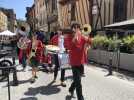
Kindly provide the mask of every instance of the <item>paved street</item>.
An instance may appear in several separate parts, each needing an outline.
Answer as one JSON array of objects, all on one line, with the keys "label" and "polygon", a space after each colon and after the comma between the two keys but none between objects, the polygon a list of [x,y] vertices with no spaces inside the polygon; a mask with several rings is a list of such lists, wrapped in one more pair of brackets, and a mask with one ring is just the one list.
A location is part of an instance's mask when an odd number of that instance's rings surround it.
[{"label": "paved street", "polygon": [[[85,96],[85,100],[134,100],[134,85],[133,81],[129,81],[121,79],[115,75],[113,76],[105,77],[105,76],[107,73],[105,69],[96,68],[96,67],[90,65],[87,67],[86,65],[85,69],[86,73],[86,77],[83,77],[82,79],[84,98]],[[18,72],[19,86],[15,87],[11,87],[11,100],[78,100],[76,99],[76,95],[75,93],[75,98],[70,99],[69,95],[68,94],[68,89],[71,83],[72,79],[72,77],[71,70],[67,70],[66,75],[66,79],[67,87],[62,87],[58,84],[60,84],[59,77],[57,79],[56,83],[52,83],[53,75],[54,74],[46,74],[45,72],[39,71],[38,76],[38,80],[33,84],[30,83],[29,80],[31,76],[31,71],[29,67],[26,72]],[[7,91],[7,86],[6,88],[7,82],[3,82],[1,83],[0,84],[0,100],[8,100]],[[12,77],[10,77],[11,82],[12,81]]]}]

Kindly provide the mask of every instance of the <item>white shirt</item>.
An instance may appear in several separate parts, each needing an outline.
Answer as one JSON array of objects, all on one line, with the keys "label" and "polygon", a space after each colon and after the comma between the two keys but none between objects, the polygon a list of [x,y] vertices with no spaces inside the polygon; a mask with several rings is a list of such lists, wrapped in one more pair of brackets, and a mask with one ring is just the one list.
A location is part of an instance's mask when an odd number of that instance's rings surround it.
[{"label": "white shirt", "polygon": [[64,37],[65,36],[61,35],[58,37],[58,45],[60,49],[59,53],[64,53],[65,50],[64,45]]}]

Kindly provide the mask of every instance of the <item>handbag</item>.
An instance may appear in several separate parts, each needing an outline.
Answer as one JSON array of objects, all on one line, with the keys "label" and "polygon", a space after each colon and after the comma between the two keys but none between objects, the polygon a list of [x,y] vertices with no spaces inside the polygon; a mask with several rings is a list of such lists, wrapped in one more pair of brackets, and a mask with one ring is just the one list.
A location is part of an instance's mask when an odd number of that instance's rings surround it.
[{"label": "handbag", "polygon": [[68,53],[59,53],[58,56],[58,58],[61,70],[62,69],[66,69],[70,68],[69,53],[68,55]]}]

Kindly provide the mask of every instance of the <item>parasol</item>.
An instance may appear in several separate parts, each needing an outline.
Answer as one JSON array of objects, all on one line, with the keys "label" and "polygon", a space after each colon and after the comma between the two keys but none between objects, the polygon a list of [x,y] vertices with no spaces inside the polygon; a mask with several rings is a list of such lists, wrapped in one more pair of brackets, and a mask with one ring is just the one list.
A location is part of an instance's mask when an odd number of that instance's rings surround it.
[{"label": "parasol", "polygon": [[1,32],[0,35],[9,36],[15,36],[17,34],[12,32],[11,32],[8,30]]}]

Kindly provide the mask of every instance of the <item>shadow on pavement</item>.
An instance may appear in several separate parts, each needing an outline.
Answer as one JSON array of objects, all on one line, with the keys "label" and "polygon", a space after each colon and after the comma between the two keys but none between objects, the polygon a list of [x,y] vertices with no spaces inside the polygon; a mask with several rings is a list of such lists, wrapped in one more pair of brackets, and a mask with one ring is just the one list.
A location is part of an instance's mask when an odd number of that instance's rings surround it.
[{"label": "shadow on pavement", "polygon": [[[30,79],[26,80],[18,80],[20,86],[20,84],[30,83]],[[10,84],[11,86],[13,83],[13,81],[11,81]]]},{"label": "shadow on pavement", "polygon": [[[124,69],[120,69],[119,67],[118,71],[116,67],[112,67],[113,72],[115,72],[117,73],[113,75],[116,76],[116,77],[121,79],[131,81],[129,82],[134,82],[134,76],[133,71],[129,71]],[[96,66],[94,68],[98,67],[96,68],[102,68],[101,71],[105,72],[109,72],[107,71],[107,67],[106,66],[95,63],[89,63],[89,65],[91,65]]]},{"label": "shadow on pavement", "polygon": [[116,74],[115,76],[121,79],[128,80],[128,81],[132,81],[133,83],[134,79],[134,76],[127,74],[127,75],[123,73],[124,74],[120,73],[122,74]]},{"label": "shadow on pavement", "polygon": [[[19,84],[18,82],[18,85],[23,84],[30,82],[30,79],[26,80],[18,80]],[[12,86],[14,86],[13,81],[10,81],[9,85]],[[2,86],[5,87],[9,86],[8,85],[7,83],[6,86]]]},{"label": "shadow on pavement", "polygon": [[46,95],[50,95],[55,94],[61,91],[60,88],[56,88],[61,85],[51,85],[54,83],[52,82],[50,83],[46,86],[42,86],[35,88],[29,88],[27,92],[23,93],[26,95],[29,95],[34,96],[38,94]]},{"label": "shadow on pavement", "polygon": [[39,100],[35,97],[28,97],[20,99],[21,100]]},{"label": "shadow on pavement", "polygon": [[0,82],[7,82],[7,77],[1,76],[0,77]]}]

